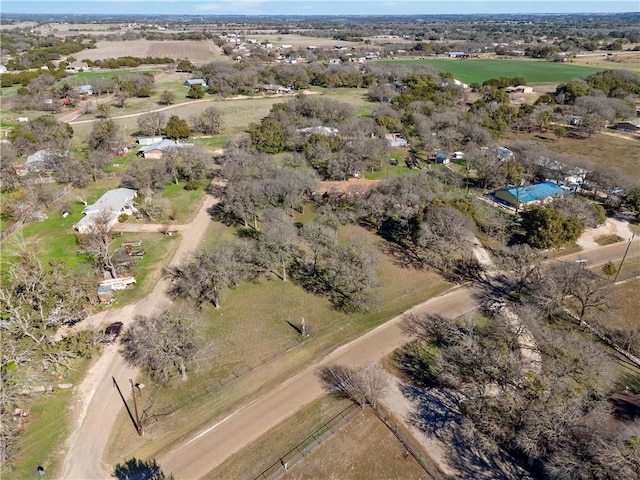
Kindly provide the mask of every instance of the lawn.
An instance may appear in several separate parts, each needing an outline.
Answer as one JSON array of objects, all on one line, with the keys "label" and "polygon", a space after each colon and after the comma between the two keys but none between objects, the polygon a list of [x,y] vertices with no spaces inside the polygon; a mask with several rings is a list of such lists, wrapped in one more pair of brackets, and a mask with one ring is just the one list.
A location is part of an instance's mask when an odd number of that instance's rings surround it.
[{"label": "lawn", "polygon": [[67,82],[72,79],[74,79],[89,83],[93,80],[98,79],[111,79],[116,76],[121,78],[129,76],[143,75],[145,74],[156,75],[159,70],[103,70],[99,71],[94,71],[80,72],[64,78],[60,82],[62,83]]},{"label": "lawn", "polygon": [[320,93],[324,96],[352,105],[356,110],[357,115],[361,117],[371,117],[376,107],[375,103],[368,100],[367,95],[367,89],[361,88],[334,88],[316,87],[314,86],[309,89],[314,92]]},{"label": "lawn", "polygon": [[[109,449],[108,458],[114,462],[123,454],[122,445],[128,444],[128,455],[144,458],[157,456],[160,452],[231,411],[241,403],[258,396],[338,346],[358,337],[365,332],[403,312],[412,306],[445,291],[451,286],[429,270],[414,270],[401,267],[385,255],[381,260],[379,271],[381,282],[375,293],[377,301],[370,311],[353,314],[345,314],[333,309],[327,299],[305,291],[292,281],[284,282],[274,278],[245,283],[230,291],[224,299],[220,311],[204,305],[203,312],[208,326],[207,331],[211,349],[199,363],[199,370],[191,374],[189,380],[168,388],[153,387],[149,394],[155,398],[153,413],[170,413],[158,423],[151,424],[143,439],[131,438],[129,421],[123,416],[119,419],[115,434]],[[357,235],[363,240],[380,241],[361,227],[348,226],[341,233],[341,238]],[[303,316],[312,336],[301,343],[299,333],[286,322],[299,325]],[[209,233],[211,241],[229,236],[230,229],[214,223]],[[142,378],[143,383],[154,385],[149,379]]]},{"label": "lawn", "polygon": [[468,83],[481,83],[488,79],[502,77],[524,77],[528,84],[547,83],[562,83],[581,77],[585,77],[606,69],[561,63],[556,63],[544,61],[536,61],[500,59],[416,59],[414,60],[386,60],[381,62],[393,65],[425,65],[434,67],[442,71],[450,73],[458,80]]},{"label": "lawn", "polygon": [[[66,409],[70,402],[74,393],[73,389],[66,390],[56,389],[55,391],[35,395],[30,410],[30,416],[24,419],[24,430],[18,440],[16,460],[13,465],[15,470],[9,471],[5,468],[3,472],[3,478],[27,479],[36,477],[35,472],[38,465],[43,466],[46,472],[53,472],[61,467],[62,453],[65,438],[69,435],[72,420],[66,413]],[[70,371],[61,378],[51,377],[51,383],[70,383],[77,386],[89,363],[88,359],[73,362],[74,370]]]}]

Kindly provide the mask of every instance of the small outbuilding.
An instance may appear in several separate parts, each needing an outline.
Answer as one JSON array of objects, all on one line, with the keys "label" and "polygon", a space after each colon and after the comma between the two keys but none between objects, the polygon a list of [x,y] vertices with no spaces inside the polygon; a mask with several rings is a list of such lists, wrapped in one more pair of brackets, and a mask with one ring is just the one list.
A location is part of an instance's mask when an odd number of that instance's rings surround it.
[{"label": "small outbuilding", "polygon": [[640,134],[640,119],[635,119],[627,120],[620,122],[616,123],[615,128],[618,130],[630,133]]},{"label": "small outbuilding", "polygon": [[205,80],[201,78],[197,78],[195,79],[187,79],[184,83],[184,85],[190,87],[195,85],[199,85],[204,87],[208,86]]},{"label": "small outbuilding", "polygon": [[447,154],[441,152],[437,154],[435,160],[437,164],[441,164],[445,165],[450,163],[450,159],[447,155]]}]

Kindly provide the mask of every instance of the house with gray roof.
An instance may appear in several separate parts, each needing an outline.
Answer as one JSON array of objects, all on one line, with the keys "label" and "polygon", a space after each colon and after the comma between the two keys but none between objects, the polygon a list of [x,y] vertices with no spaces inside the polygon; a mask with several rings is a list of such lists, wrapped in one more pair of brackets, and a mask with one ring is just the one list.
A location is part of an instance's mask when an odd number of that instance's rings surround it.
[{"label": "house with gray roof", "polygon": [[162,157],[164,151],[170,148],[184,148],[193,147],[194,145],[190,143],[179,143],[173,140],[169,139],[164,139],[152,144],[143,146],[138,150],[137,155],[141,156],[146,159],[158,159]]},{"label": "house with gray roof", "polygon": [[136,210],[133,204],[133,200],[137,195],[137,191],[132,189],[124,188],[116,188],[118,189],[109,190],[92,205],[88,205],[84,208],[83,212],[85,216],[78,222],[74,225],[74,229],[81,233],[87,233],[91,231],[99,214],[105,211],[108,216],[108,228],[111,229],[114,225],[118,223],[118,217],[122,214],[132,215]]}]

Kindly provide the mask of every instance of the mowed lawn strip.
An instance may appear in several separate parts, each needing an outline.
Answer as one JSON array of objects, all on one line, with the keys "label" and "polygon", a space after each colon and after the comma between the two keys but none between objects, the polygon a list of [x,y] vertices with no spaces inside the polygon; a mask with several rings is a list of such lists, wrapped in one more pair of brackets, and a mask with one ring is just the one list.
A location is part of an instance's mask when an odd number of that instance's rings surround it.
[{"label": "mowed lawn strip", "polygon": [[547,61],[498,59],[414,59],[410,60],[385,60],[380,62],[392,65],[423,65],[430,66],[453,75],[457,79],[466,83],[481,83],[487,79],[503,77],[524,77],[528,84],[545,83],[560,83],[591,75],[606,69],[600,68],[574,65],[563,63],[556,63]]},{"label": "mowed lawn strip", "polygon": [[[451,285],[432,272],[400,267],[390,257],[383,256],[379,268],[382,284],[376,291],[377,305],[367,312],[348,315],[334,310],[326,298],[307,292],[291,281],[285,282],[275,278],[242,284],[230,292],[223,300],[221,309],[217,310],[205,305],[203,311],[208,323],[208,336],[212,346],[200,362],[198,371],[192,373],[187,383],[178,381],[157,391],[153,396],[155,400],[153,413],[164,414],[160,422],[151,424],[143,439],[132,438],[128,421],[124,414],[120,417],[106,457],[114,462],[123,455],[122,446],[128,444],[128,452],[142,458],[155,457],[236,408],[241,404],[266,392],[339,346],[357,337],[415,305],[447,290]],[[300,336],[288,322],[299,326],[303,316],[312,336],[300,343]],[[216,227],[216,234],[229,239],[228,229]],[[349,227],[359,230],[359,234],[377,240],[374,235],[358,227]],[[151,385],[151,381],[143,378],[142,382]]]},{"label": "mowed lawn strip", "polygon": [[284,455],[350,405],[350,400],[338,400],[329,396],[324,396],[299,410],[273,430],[263,435],[249,446],[233,455],[218,467],[203,478],[208,480],[221,479],[245,479],[250,480],[279,460],[280,456]]}]

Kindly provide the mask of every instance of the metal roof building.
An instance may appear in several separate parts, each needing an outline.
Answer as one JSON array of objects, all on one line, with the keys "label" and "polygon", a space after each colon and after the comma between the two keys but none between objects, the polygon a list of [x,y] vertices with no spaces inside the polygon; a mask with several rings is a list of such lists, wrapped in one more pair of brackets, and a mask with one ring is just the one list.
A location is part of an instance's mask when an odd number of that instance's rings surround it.
[{"label": "metal roof building", "polygon": [[545,182],[530,185],[499,189],[494,192],[494,196],[499,200],[517,209],[523,206],[532,204],[545,203],[556,197],[563,196],[566,192],[559,186],[552,182]]}]

